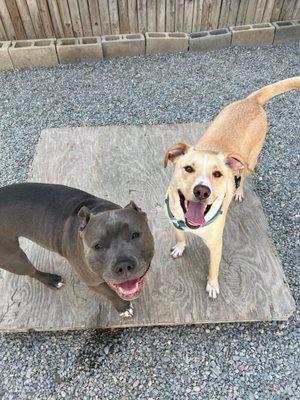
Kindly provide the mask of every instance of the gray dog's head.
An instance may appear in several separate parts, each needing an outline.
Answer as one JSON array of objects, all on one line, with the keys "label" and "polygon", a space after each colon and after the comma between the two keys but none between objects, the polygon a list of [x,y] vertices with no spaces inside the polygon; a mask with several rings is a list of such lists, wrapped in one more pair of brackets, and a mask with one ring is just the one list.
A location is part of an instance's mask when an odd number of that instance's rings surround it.
[{"label": "gray dog's head", "polygon": [[83,242],[86,260],[95,272],[124,300],[132,300],[137,298],[143,286],[144,278],[150,266],[154,253],[154,244],[153,237],[149,228],[146,214],[139,209],[132,201],[130,204],[124,208],[102,212],[94,215],[85,206],[80,209],[78,215],[80,222],[81,235]]}]

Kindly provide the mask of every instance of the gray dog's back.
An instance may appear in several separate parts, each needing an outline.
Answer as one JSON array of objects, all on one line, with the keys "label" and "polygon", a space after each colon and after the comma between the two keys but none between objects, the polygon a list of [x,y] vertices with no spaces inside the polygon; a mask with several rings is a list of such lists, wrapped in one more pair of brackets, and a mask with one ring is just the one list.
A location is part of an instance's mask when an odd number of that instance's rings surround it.
[{"label": "gray dog's back", "polygon": [[[119,206],[106,200],[101,199],[83,191],[62,185],[37,183],[25,183],[7,186],[0,189],[0,236],[11,237],[16,237],[23,236],[35,241],[43,245],[48,244],[52,242],[51,238],[57,242],[58,238],[58,232],[62,233],[64,224],[68,218],[76,216],[80,208],[85,205],[93,212],[100,212],[106,210],[119,208]],[[54,248],[57,246],[53,243]]]}]

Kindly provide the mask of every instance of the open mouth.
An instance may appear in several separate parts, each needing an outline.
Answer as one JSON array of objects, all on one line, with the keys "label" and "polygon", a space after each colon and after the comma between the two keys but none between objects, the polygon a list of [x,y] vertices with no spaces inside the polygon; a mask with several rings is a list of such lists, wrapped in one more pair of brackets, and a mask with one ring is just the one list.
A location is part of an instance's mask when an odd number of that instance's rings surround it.
[{"label": "open mouth", "polygon": [[150,267],[150,264],[144,275],[139,278],[131,280],[116,284],[108,283],[108,284],[118,295],[118,296],[124,300],[130,301],[136,299],[139,295],[143,287],[144,281],[145,276],[148,271]]},{"label": "open mouth", "polygon": [[184,213],[186,225],[190,228],[192,229],[196,229],[202,226],[206,223],[205,216],[209,211],[211,209],[211,205],[206,204],[202,202],[194,202],[186,200],[183,194],[179,191],[178,191],[180,199],[180,203]]}]

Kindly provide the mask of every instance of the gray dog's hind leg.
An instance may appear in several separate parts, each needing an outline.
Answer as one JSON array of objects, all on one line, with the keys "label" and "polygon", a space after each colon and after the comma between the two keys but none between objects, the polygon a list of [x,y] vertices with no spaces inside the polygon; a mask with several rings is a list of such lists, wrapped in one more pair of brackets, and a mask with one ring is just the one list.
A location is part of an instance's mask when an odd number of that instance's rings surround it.
[{"label": "gray dog's hind leg", "polygon": [[26,255],[23,251],[19,246],[18,239],[6,240],[0,237],[0,268],[19,275],[25,275],[29,276],[38,280],[47,286],[52,289],[57,289],[61,288],[64,284],[62,279],[59,275],[47,273],[37,270],[32,264],[29,260]]}]

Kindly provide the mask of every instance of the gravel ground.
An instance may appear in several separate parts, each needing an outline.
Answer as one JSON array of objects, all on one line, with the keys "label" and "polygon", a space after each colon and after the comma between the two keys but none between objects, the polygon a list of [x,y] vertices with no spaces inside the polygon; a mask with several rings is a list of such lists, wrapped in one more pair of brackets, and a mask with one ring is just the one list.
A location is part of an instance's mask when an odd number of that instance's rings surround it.
[{"label": "gravel ground", "polygon": [[[299,312],[286,323],[226,324],[222,325],[135,329],[57,333],[1,334],[0,339],[0,399],[86,399],[90,398],[109,399],[297,399],[299,395]],[[222,107],[271,82],[299,74],[299,45],[290,45],[248,49],[234,48],[203,54],[192,53],[117,59],[90,65],[70,65],[51,68],[0,72],[0,185],[25,180],[41,130],[46,127],[123,124],[148,124],[210,121]],[[298,307],[300,300],[297,255],[299,240],[299,197],[297,191],[299,164],[299,93],[292,92],[273,99],[267,106],[270,128],[257,171],[256,185],[269,221],[272,235],[279,253]]]}]

